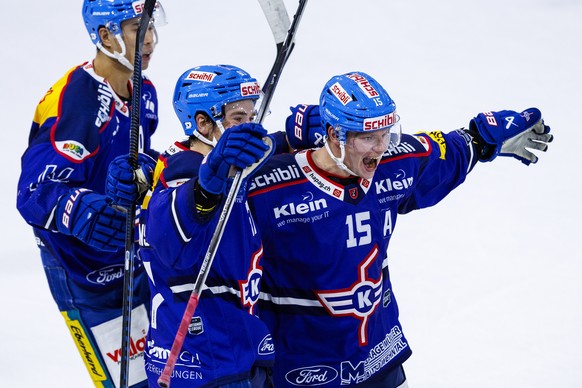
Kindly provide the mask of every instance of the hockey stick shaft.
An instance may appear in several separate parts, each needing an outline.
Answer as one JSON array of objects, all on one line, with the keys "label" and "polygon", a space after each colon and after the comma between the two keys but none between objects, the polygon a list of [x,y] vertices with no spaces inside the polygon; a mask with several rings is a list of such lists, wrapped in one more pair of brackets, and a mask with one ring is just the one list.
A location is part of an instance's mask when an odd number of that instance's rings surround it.
[{"label": "hockey stick shaft", "polygon": [[[121,388],[127,388],[129,379],[129,363],[131,340],[131,317],[134,287],[134,229],[136,200],[131,205],[127,210],[126,218],[125,261],[123,292],[122,319],[122,337],[120,371],[120,379],[119,384]],[[136,46],[135,51],[131,108],[132,109],[130,129],[129,152],[129,165],[135,170],[138,166],[138,154],[141,100],[142,72],[142,54],[144,41],[154,10],[156,0],[146,0],[144,6],[137,31]]]},{"label": "hockey stick shaft", "polygon": [[[198,305],[202,290],[214,259],[227,222],[233,207],[235,198],[241,187],[243,178],[254,170],[262,162],[260,161],[242,170],[237,170],[228,193],[216,227],[210,242],[185,310],[176,335],[166,364],[158,382],[159,388],[169,388],[172,373],[183,344],[192,317]],[[285,49],[287,42],[292,47],[294,39],[294,34],[297,28],[307,0],[300,0],[298,9],[288,30],[286,39],[282,46],[276,40],[278,54],[270,74],[276,76],[276,81],[270,81],[264,85],[269,86],[264,91],[265,95],[257,116],[257,121],[262,123],[276,87],[281,72],[291,51]],[[268,150],[264,157],[270,154]],[[275,31],[273,30],[276,39]]]}]

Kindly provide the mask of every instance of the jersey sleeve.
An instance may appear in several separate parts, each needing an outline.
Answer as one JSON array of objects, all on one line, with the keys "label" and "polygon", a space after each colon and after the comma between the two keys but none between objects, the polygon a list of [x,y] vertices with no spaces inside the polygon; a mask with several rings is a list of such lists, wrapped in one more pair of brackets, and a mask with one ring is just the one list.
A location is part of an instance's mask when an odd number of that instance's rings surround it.
[{"label": "jersey sleeve", "polygon": [[99,132],[107,123],[94,114],[99,108],[91,97],[95,94],[82,92],[90,88],[82,78],[77,79],[78,73],[77,68],[73,68],[50,89],[39,103],[36,109],[29,137],[29,144],[21,159],[22,170],[18,185],[17,208],[28,223],[34,226],[52,230],[56,229],[53,217],[54,209],[58,199],[74,187],[87,187],[86,183],[94,164],[92,158],[99,150]]},{"label": "jersey sleeve", "polygon": [[[196,210],[194,188],[198,177],[198,168],[202,159],[202,155],[195,152],[185,151],[171,156],[164,160],[165,167],[159,173],[156,185],[147,206],[146,237],[149,245],[156,250],[160,259],[167,266],[177,269],[191,268],[199,258],[203,257],[216,226],[218,216],[208,219],[199,217]],[[190,244],[194,237],[199,244]],[[163,155],[160,159],[164,159]]]},{"label": "jersey sleeve", "polygon": [[400,202],[398,212],[404,214],[414,210],[429,207],[436,204],[463,182],[478,160],[475,154],[475,148],[470,135],[463,130],[458,130],[448,133],[437,131],[418,134],[407,138],[411,144],[419,144],[427,151],[410,161],[416,164],[417,174],[414,190],[410,190],[411,194]]}]

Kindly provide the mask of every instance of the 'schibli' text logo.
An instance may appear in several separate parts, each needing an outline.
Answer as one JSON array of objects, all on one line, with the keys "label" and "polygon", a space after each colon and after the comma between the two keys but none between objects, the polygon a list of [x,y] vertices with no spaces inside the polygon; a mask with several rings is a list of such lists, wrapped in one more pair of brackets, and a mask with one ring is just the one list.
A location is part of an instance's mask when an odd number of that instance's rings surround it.
[{"label": "'schibli' text logo", "polygon": [[240,84],[241,96],[256,96],[260,94],[261,90],[259,84],[255,82],[246,82],[248,83],[244,83]]},{"label": "'schibli' text logo", "polygon": [[255,177],[252,181],[249,187],[249,191],[272,184],[280,182],[300,178],[300,173],[295,165],[291,165],[284,169],[279,168],[275,168],[271,170],[271,172]]},{"label": "'schibli' text logo", "polygon": [[377,97],[379,94],[369,82],[366,78],[361,75],[357,73],[353,73],[355,74],[351,74],[347,77],[349,78],[356,82],[356,83],[365,94],[370,98]]},{"label": "'schibli' text logo", "polygon": [[185,77],[186,80],[190,80],[206,82],[212,82],[216,75],[215,73],[201,71],[197,71],[193,70]]},{"label": "'schibli' text logo", "polygon": [[335,84],[331,86],[331,91],[332,93],[344,106],[351,102],[352,100],[351,96],[348,94],[338,82],[335,83]]},{"label": "'schibli' text logo", "polygon": [[113,100],[113,96],[111,92],[107,86],[100,84],[98,88],[98,94],[97,99],[100,104],[95,121],[95,125],[100,129],[102,125],[110,120],[110,108]]},{"label": "'schibli' text logo", "polygon": [[[132,6],[136,15],[138,15],[142,14],[145,8],[145,1],[143,1],[139,0],[141,1],[136,1],[132,3]],[[158,2],[155,3],[154,10],[160,9],[159,8],[160,6]]]},{"label": "'schibli' text logo", "polygon": [[132,6],[136,15],[143,13],[144,9],[145,1],[137,1],[132,3]]},{"label": "'schibli' text logo", "polygon": [[395,111],[391,113],[383,116],[365,119],[363,123],[364,131],[370,131],[377,130],[391,126],[396,122],[396,116]]}]

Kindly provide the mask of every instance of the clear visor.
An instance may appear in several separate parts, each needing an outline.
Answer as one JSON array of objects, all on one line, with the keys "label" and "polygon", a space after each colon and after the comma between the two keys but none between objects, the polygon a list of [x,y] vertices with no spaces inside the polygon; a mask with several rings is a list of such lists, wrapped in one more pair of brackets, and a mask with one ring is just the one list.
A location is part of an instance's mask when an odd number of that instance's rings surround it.
[{"label": "clear visor", "polygon": [[225,129],[232,126],[254,121],[257,114],[257,108],[262,98],[257,99],[259,100],[249,99],[241,100],[224,105],[222,109],[222,122]]},{"label": "clear visor", "polygon": [[153,11],[152,18],[151,22],[156,28],[164,26],[168,24],[165,12],[163,7],[160,1],[157,1]]},{"label": "clear visor", "polygon": [[[348,131],[346,138],[346,146],[351,146],[360,149],[381,149],[383,152],[396,146],[400,143],[401,137],[401,128],[400,117],[396,114],[396,122],[390,126],[372,131],[362,132]],[[340,132],[343,130],[339,127],[336,127],[336,132]]]}]

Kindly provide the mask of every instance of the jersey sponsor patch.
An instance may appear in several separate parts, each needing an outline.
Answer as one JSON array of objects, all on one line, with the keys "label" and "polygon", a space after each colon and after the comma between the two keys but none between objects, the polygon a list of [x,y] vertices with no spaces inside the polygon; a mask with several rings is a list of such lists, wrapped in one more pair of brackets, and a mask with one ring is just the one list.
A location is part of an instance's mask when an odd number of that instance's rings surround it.
[{"label": "jersey sponsor patch", "polygon": [[97,354],[89,338],[86,333],[85,328],[79,319],[78,312],[74,311],[63,311],[62,313],[77,348],[90,375],[92,380],[98,385],[109,379],[105,372]]},{"label": "jersey sponsor patch", "polygon": [[59,153],[63,154],[76,161],[81,161],[91,153],[86,149],[84,145],[74,140],[65,140],[63,141],[55,141],[55,147]]},{"label": "jersey sponsor patch", "polygon": [[114,265],[107,266],[91,272],[86,275],[86,279],[91,283],[104,286],[118,280],[123,279],[124,273],[124,264],[116,264]]},{"label": "jersey sponsor patch", "polygon": [[294,369],[286,373],[285,376],[286,381],[295,386],[313,386],[327,384],[335,380],[338,376],[338,371],[332,367],[324,365],[314,365]]},{"label": "jersey sponsor patch", "polygon": [[[142,304],[132,310],[129,360],[129,385],[133,385],[146,379],[144,367],[144,353],[146,345],[146,337],[149,326],[149,320],[147,314],[145,305]],[[91,328],[91,330],[110,374],[115,381],[119,381],[121,356],[120,339],[122,336],[122,316],[116,318]]]},{"label": "jersey sponsor patch", "polygon": [[431,131],[433,132],[428,132],[427,135],[438,144],[440,151],[440,159],[445,160],[446,158],[446,150],[447,148],[443,133],[440,131]]}]

